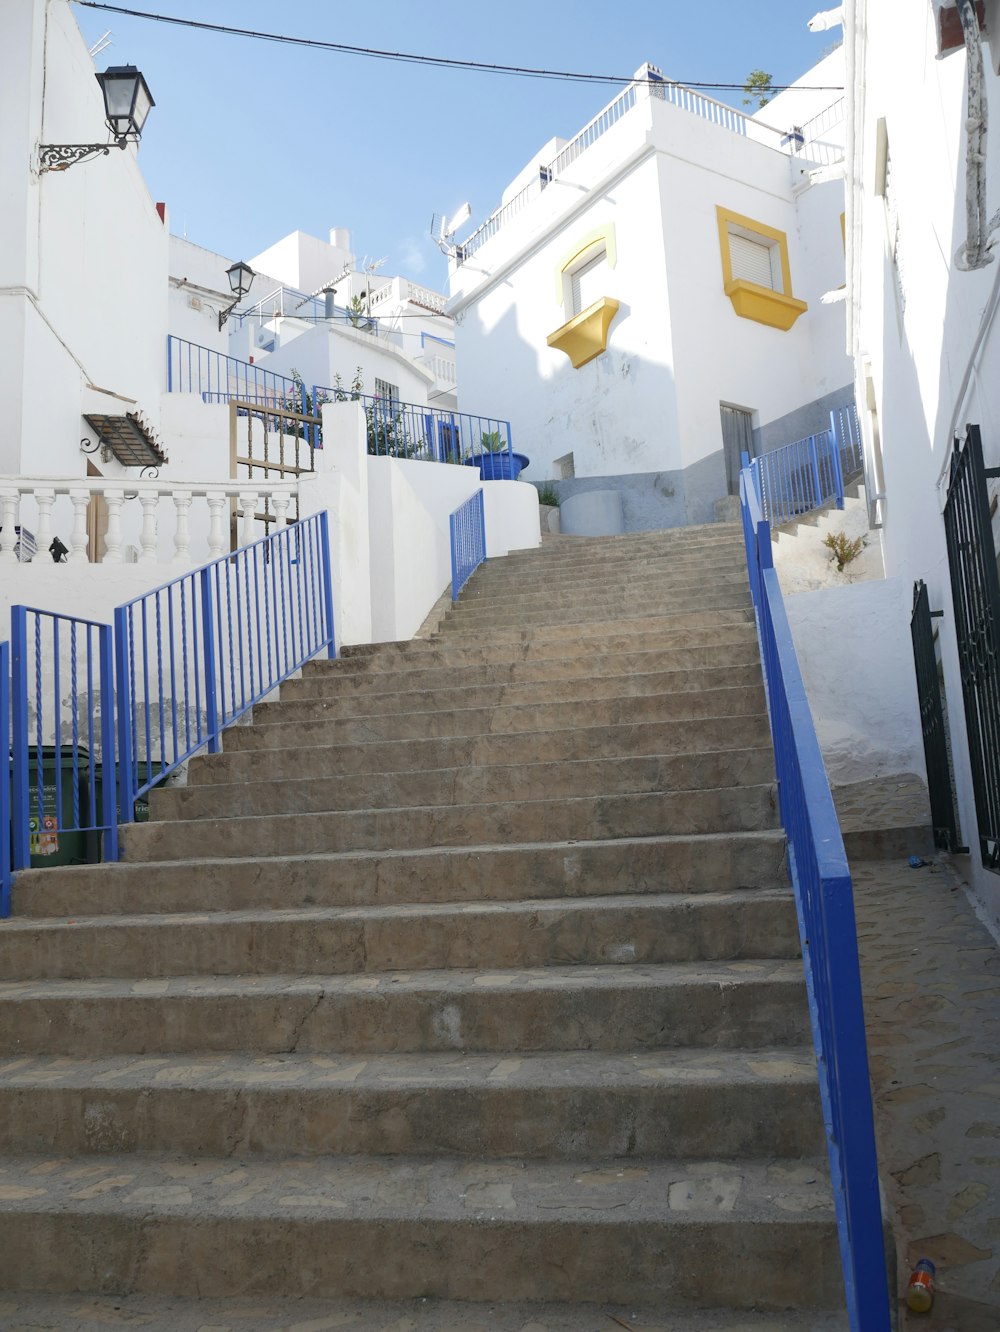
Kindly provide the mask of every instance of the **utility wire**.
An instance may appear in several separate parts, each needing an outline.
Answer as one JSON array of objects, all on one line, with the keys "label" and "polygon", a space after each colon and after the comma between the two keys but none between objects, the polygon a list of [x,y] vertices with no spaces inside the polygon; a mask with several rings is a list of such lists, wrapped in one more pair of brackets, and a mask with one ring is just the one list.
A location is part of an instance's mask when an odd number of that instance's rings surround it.
[{"label": "utility wire", "polygon": [[[83,7],[197,30],[343,54],[433,67],[569,82],[616,85],[654,81],[636,80],[631,76],[618,76],[515,66],[377,49],[309,38],[242,28],[138,10],[97,0],[72,0]],[[679,83],[688,88],[727,91],[747,91],[744,83],[706,82],[669,79],[668,83]],[[775,93],[789,90],[842,92],[844,87],[836,85],[773,85],[766,92]]]}]

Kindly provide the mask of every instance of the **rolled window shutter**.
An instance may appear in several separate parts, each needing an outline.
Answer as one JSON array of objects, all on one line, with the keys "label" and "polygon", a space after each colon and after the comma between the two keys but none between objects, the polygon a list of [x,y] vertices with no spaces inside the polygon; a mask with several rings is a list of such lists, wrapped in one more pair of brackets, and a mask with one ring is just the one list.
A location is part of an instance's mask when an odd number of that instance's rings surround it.
[{"label": "rolled window shutter", "polygon": [[607,283],[606,253],[602,250],[600,254],[571,275],[572,314],[577,314],[604,295],[608,294],[604,289]]},{"label": "rolled window shutter", "polygon": [[771,264],[771,247],[736,234],[729,234],[732,275],[734,279],[742,279],[773,290],[775,285],[773,280]]}]

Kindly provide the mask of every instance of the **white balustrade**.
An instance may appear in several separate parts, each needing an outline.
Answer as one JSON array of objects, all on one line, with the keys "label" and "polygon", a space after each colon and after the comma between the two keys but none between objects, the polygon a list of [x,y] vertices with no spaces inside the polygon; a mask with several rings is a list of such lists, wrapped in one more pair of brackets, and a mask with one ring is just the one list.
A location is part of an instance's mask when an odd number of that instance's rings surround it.
[{"label": "white balustrade", "polygon": [[[126,550],[138,551],[138,562],[186,567],[226,555],[230,549],[230,510],[235,507],[242,515],[239,525],[239,544],[247,544],[287,524],[290,507],[302,483],[298,481],[267,481],[254,479],[252,489],[243,478],[220,482],[174,482],[117,478],[32,478],[0,476],[0,565],[20,562],[50,567],[49,549],[56,537],[63,542],[67,563],[87,563],[91,556],[103,563],[119,565],[126,561]],[[28,542],[19,543],[20,528],[34,537],[34,547]],[[24,552],[36,548],[33,559]]]}]

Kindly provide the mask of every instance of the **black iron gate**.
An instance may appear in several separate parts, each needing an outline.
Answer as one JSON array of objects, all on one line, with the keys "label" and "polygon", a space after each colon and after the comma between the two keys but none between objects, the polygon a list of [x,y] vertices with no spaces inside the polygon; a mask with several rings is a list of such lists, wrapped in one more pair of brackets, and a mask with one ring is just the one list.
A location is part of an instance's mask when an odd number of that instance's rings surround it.
[{"label": "black iron gate", "polygon": [[986,479],[1000,474],[1000,469],[985,470],[979,426],[969,424],[964,445],[956,439],[951,463],[948,496],[944,515],[971,765],[982,858],[986,867],[1000,872],[1000,585],[992,536]]},{"label": "black iron gate", "polygon": [[938,849],[953,852],[959,850],[952,780],[947,741],[947,736],[931,618],[943,615],[942,611],[931,611],[926,585],[919,579],[914,585],[914,597],[911,621],[911,630],[933,830],[934,844]]}]

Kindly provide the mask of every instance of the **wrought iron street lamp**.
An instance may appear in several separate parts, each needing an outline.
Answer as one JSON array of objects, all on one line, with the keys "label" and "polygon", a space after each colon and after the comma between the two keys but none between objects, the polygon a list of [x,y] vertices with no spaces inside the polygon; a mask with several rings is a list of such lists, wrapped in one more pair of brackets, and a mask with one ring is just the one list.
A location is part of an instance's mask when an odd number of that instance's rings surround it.
[{"label": "wrought iron street lamp", "polygon": [[106,123],[112,136],[112,141],[101,144],[39,144],[39,172],[66,170],[70,166],[98,155],[108,155],[112,147],[125,148],[128,144],[139,140],[148,114],[154,103],[142,73],[135,66],[116,66],[95,75],[102,90],[105,108]]},{"label": "wrought iron street lamp", "polygon": [[255,274],[248,264],[242,261],[238,261],[225,271],[235,298],[229,306],[219,313],[219,327],[220,331],[239,302],[250,290]]}]

